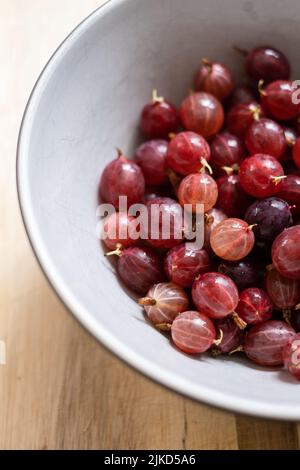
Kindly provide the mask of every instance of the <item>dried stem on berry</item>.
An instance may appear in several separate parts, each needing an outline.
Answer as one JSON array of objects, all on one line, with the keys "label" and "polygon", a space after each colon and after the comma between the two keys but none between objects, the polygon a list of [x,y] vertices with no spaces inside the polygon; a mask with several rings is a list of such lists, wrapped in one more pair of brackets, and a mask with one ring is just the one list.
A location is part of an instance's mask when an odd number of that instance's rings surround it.
[{"label": "dried stem on berry", "polygon": [[221,343],[223,339],[224,335],[222,329],[220,329],[220,333],[219,338],[214,341],[214,344],[217,346],[219,346]]},{"label": "dried stem on berry", "polygon": [[233,312],[232,315],[232,317],[237,326],[242,330],[246,328],[247,327],[247,323],[243,320],[239,316],[236,312]]},{"label": "dried stem on berry", "polygon": [[261,96],[266,96],[266,93],[264,89],[263,88],[264,84],[264,80],[259,80],[258,85],[258,91]]},{"label": "dried stem on berry", "polygon": [[272,182],[276,187],[279,183],[280,184],[281,181],[287,178],[287,176],[285,175],[281,176],[275,176],[271,177]]},{"label": "dried stem on berry", "polygon": [[284,309],[282,313],[283,313],[283,319],[290,327],[291,325],[291,310],[289,309]]},{"label": "dried stem on berry", "polygon": [[241,345],[239,346],[233,350],[228,353],[228,355],[232,355],[238,352],[243,352],[244,350],[244,349],[243,345]]},{"label": "dried stem on berry", "polygon": [[244,49],[234,45],[233,48],[233,49],[241,55],[245,57],[248,55],[248,51]]},{"label": "dried stem on berry", "polygon": [[153,89],[152,94],[152,101],[155,102],[161,103],[165,100],[164,99],[162,96],[158,96],[158,94],[157,89]]},{"label": "dried stem on berry", "polygon": [[202,158],[201,156],[200,161],[202,165],[202,167],[200,171],[201,173],[205,173],[206,168],[211,176],[213,173],[211,166],[210,166],[207,161],[203,156]]},{"label": "dried stem on berry", "polygon": [[120,257],[122,254],[122,246],[121,244],[117,244],[117,245],[116,249],[110,252],[105,253],[104,256],[106,256],[106,257],[115,255]]},{"label": "dried stem on berry", "polygon": [[171,324],[167,323],[163,323],[159,324],[156,324],[155,326],[158,330],[168,332],[171,330]]},{"label": "dried stem on berry", "polygon": [[142,306],[154,306],[156,304],[156,300],[150,297],[146,297],[138,299],[138,304]]}]

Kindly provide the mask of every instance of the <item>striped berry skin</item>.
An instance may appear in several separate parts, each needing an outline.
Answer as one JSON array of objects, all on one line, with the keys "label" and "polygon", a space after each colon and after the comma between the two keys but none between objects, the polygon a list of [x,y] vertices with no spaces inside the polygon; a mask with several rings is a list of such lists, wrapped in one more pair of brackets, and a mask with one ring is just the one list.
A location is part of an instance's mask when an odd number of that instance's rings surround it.
[{"label": "striped berry skin", "polygon": [[181,205],[183,206],[186,204],[192,204],[192,212],[203,212],[201,208],[197,210],[196,204],[204,204],[204,212],[209,211],[216,203],[218,196],[218,189],[217,185],[215,181],[212,177],[207,174],[203,173],[194,173],[186,176],[181,182],[179,186],[178,193],[178,198]]},{"label": "striped berry skin", "polygon": [[213,344],[216,339],[216,331],[213,322],[203,314],[196,311],[187,311],[178,315],[173,322],[171,329],[171,334],[174,344],[182,351],[188,354],[199,354],[208,350]]},{"label": "striped berry skin", "polygon": [[210,268],[210,259],[208,254],[204,249],[200,249],[196,246],[194,246],[190,243],[185,243],[173,248],[167,253],[164,264],[165,273],[170,280],[171,281],[183,287],[191,287],[197,275],[207,272]]},{"label": "striped berry skin", "polygon": [[215,136],[211,142],[211,163],[214,169],[220,170],[224,167],[232,167],[241,163],[245,155],[245,148],[241,140],[236,136],[232,134],[227,131],[223,131]]},{"label": "striped berry skin", "polygon": [[295,330],[283,321],[271,320],[253,327],[246,334],[244,346],[244,350],[248,358],[259,365],[268,366],[277,366],[283,364],[283,355],[284,347],[288,344],[289,340],[295,336]]},{"label": "striped berry skin", "polygon": [[203,92],[189,94],[182,103],[179,111],[181,122],[186,129],[200,134],[206,138],[210,137],[218,133],[222,127],[224,122],[224,113],[223,108],[219,100],[211,94]]},{"label": "striped berry skin", "polygon": [[240,293],[239,303],[236,309],[237,315],[248,324],[252,324],[252,325],[264,322],[270,319],[272,315],[273,309],[273,305],[269,297],[263,289],[257,288],[251,288],[246,289]]},{"label": "striped berry skin", "polygon": [[211,249],[210,240],[212,230],[216,227],[219,223],[227,218],[227,215],[222,211],[218,209],[214,208],[210,210],[205,214],[204,223],[204,248],[210,253],[211,253]]},{"label": "striped berry skin", "polygon": [[176,108],[169,102],[162,98],[153,97],[155,98],[150,103],[146,104],[142,111],[140,120],[140,124],[141,130],[144,136],[150,139],[168,138],[169,133],[176,132],[178,127],[179,122],[178,115]]},{"label": "striped berry skin", "polygon": [[233,76],[231,72],[227,66],[219,62],[212,62],[206,59],[202,59],[202,64],[196,75],[195,80],[195,86],[196,90],[202,91],[210,93],[216,97],[221,101],[227,98],[233,91],[235,83]]},{"label": "striped berry skin", "polygon": [[278,272],[285,277],[292,279],[300,280],[300,225],[297,225],[286,229],[280,234],[276,238],[273,243],[272,248],[272,258],[273,264]]},{"label": "striped berry skin", "polygon": [[192,295],[193,301],[197,309],[208,316],[215,319],[222,319],[234,312],[238,304],[239,296],[237,287],[229,277],[219,273],[212,272],[201,275],[199,279],[195,280],[192,287]]},{"label": "striped berry skin", "polygon": [[118,260],[117,270],[120,277],[126,286],[137,293],[144,294],[148,291],[153,284],[158,283],[164,280],[164,276],[162,270],[161,261],[159,255],[150,248],[146,247],[131,247],[122,251],[122,252]]},{"label": "striped berry skin", "polygon": [[295,90],[293,87],[293,82],[286,80],[276,80],[269,84],[260,91],[261,95],[261,104],[265,111],[269,115],[275,119],[282,120],[288,120],[297,118],[299,114],[300,109],[300,105],[293,102],[292,96]]},{"label": "striped berry skin", "polygon": [[282,182],[283,181],[284,171],[280,163],[273,157],[267,154],[262,154],[258,153],[244,160],[239,169],[240,184],[245,191],[252,196],[257,198],[273,196],[280,191]]},{"label": "striped berry skin", "polygon": [[168,179],[166,173],[166,160],[168,145],[168,141],[160,139],[156,139],[144,143],[138,147],[134,155],[134,159],[136,163],[140,166],[144,175],[146,184],[153,186],[159,186],[164,185],[168,183]]},{"label": "striped berry skin", "polygon": [[264,116],[263,108],[255,101],[244,103],[235,105],[229,110],[226,121],[227,127],[230,132],[238,137],[243,140],[250,126],[254,121],[259,119]]},{"label": "striped berry skin", "polygon": [[183,289],[175,284],[170,282],[166,283],[159,283],[152,286],[148,292],[145,298],[139,300],[139,304],[143,306],[148,317],[154,325],[165,324],[171,324],[179,313],[185,311],[189,305],[189,300],[187,295]]},{"label": "striped berry skin", "polygon": [[261,46],[251,50],[247,56],[245,66],[247,74],[254,80],[258,81],[262,79],[267,82],[271,82],[275,80],[288,79],[290,75],[290,65],[285,55],[278,50],[268,46]]},{"label": "striped berry skin", "polygon": [[291,337],[285,346],[283,350],[283,356],[284,366],[293,377],[300,381],[300,334],[296,334],[295,336]]},{"label": "striped berry skin", "polygon": [[121,154],[117,159],[114,160],[105,167],[101,177],[99,191],[99,195],[102,200],[107,203],[111,203],[114,207],[119,208],[119,196],[127,196],[127,201],[128,207],[133,204],[140,202],[144,196],[145,190],[145,180],[141,168],[135,163],[129,160]]},{"label": "striped berry skin", "polygon": [[187,175],[191,173],[196,173],[202,169],[206,162],[210,160],[210,147],[204,138],[200,135],[194,132],[185,131],[178,134],[173,138],[171,140],[168,147],[167,158],[167,165],[176,172],[182,175]]},{"label": "striped berry skin", "polygon": [[215,227],[211,234],[211,240],[210,240],[212,249],[216,255],[225,260],[230,261],[237,261],[247,256],[254,246],[255,238],[251,227],[243,220],[235,218],[227,218]]},{"label": "striped berry skin", "polygon": [[268,154],[279,160],[283,157],[287,147],[286,139],[283,128],[280,124],[270,119],[263,118],[253,122],[249,128],[246,135],[245,142],[250,155],[258,153]]},{"label": "striped berry skin", "polygon": [[270,298],[277,309],[293,309],[300,301],[300,283],[298,280],[285,278],[274,268],[270,268],[267,272],[266,279],[266,288]]}]

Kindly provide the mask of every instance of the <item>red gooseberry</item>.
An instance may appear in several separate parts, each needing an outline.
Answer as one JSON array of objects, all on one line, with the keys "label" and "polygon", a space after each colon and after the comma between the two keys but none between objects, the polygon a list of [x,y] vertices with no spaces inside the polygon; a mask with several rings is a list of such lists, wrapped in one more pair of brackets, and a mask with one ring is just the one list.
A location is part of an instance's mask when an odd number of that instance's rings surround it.
[{"label": "red gooseberry", "polygon": [[[180,203],[183,207],[187,204],[192,205],[192,211],[194,212],[201,213],[206,212],[212,208],[215,204],[217,200],[218,196],[218,189],[217,185],[215,181],[212,177],[207,174],[203,173],[195,173],[186,176],[181,182],[179,186],[178,193],[178,198]],[[197,207],[197,205],[203,205],[203,207]]]},{"label": "red gooseberry", "polygon": [[211,154],[209,145],[202,136],[194,132],[185,131],[187,132],[182,132],[174,136],[169,143],[167,155],[167,164],[171,169],[180,174],[185,175],[199,171],[204,167],[206,167]]},{"label": "red gooseberry", "polygon": [[280,234],[276,238],[273,243],[272,248],[272,258],[273,264],[278,272],[285,277],[292,279],[296,279],[300,280],[300,225],[296,225],[286,229]]},{"label": "red gooseberry", "polygon": [[137,149],[134,155],[134,159],[136,163],[140,166],[144,175],[146,184],[148,185],[155,186],[165,185],[168,181],[166,173],[166,159],[168,146],[168,142],[161,139],[151,140],[140,145]]},{"label": "red gooseberry", "polygon": [[131,228],[134,229],[135,227],[135,218],[123,212],[118,213],[114,213],[105,219],[103,226],[103,232],[102,239],[104,243],[110,250],[114,250],[118,248],[125,248],[133,244],[138,240],[131,235]]},{"label": "red gooseberry", "polygon": [[293,377],[300,381],[300,334],[298,333],[289,339],[283,350],[283,356],[284,366]]},{"label": "red gooseberry", "polygon": [[248,129],[254,120],[258,120],[265,115],[261,106],[255,101],[250,102],[238,104],[232,107],[228,112],[226,121],[228,130],[232,133],[237,136],[241,139],[244,139]]},{"label": "red gooseberry", "polygon": [[243,320],[248,324],[256,324],[264,322],[268,320],[272,317],[273,305],[269,297],[265,291],[259,288],[251,287],[244,290],[240,293],[239,302],[236,311],[239,317]]},{"label": "red gooseberry", "polygon": [[195,80],[195,86],[196,90],[202,91],[210,93],[216,97],[221,101],[228,97],[232,92],[235,84],[233,76],[231,72],[227,66],[219,62],[213,62],[207,59],[202,59],[202,64],[196,75]]},{"label": "red gooseberry", "polygon": [[283,128],[276,122],[270,119],[263,118],[253,122],[250,126],[247,132],[245,142],[248,149],[251,155],[258,153],[269,154],[279,160],[285,153],[287,145]]},{"label": "red gooseberry", "polygon": [[218,224],[212,231],[210,241],[212,249],[216,255],[225,260],[232,261],[236,261],[246,257],[250,252],[254,245],[255,239],[252,228],[243,220],[235,218],[228,218]]},{"label": "red gooseberry", "polygon": [[151,103],[146,104],[142,111],[140,123],[142,133],[148,138],[152,139],[161,138],[167,138],[170,133],[176,132],[179,124],[178,115],[176,108],[162,97],[157,96],[157,91],[153,89],[153,95]]},{"label": "red gooseberry", "polygon": [[295,92],[295,88],[293,86],[293,82],[286,80],[276,80],[264,87],[262,81],[259,86],[261,98],[261,104],[267,114],[276,119],[281,120],[288,120],[296,118],[298,116],[300,109],[300,105],[296,103],[293,99],[293,93]]},{"label": "red gooseberry", "polygon": [[208,350],[216,341],[216,331],[213,322],[203,314],[196,311],[186,311],[177,316],[171,326],[171,334],[173,342],[179,349],[188,354],[199,354]]}]

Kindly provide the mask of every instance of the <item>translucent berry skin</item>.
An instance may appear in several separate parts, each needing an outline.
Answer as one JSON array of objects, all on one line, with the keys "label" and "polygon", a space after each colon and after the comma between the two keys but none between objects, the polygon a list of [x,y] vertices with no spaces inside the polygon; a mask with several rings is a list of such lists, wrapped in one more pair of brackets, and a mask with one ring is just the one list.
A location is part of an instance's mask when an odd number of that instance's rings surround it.
[{"label": "translucent berry skin", "polygon": [[183,125],[186,129],[200,134],[206,138],[217,134],[222,127],[224,122],[224,113],[223,108],[219,100],[211,94],[203,92],[190,94],[182,103],[180,109],[180,118]]},{"label": "translucent berry skin", "polygon": [[142,171],[138,165],[121,155],[106,166],[102,174],[100,182],[99,191],[100,198],[107,203],[111,203],[114,207],[119,208],[119,196],[127,196],[127,201],[128,207],[133,204],[140,202],[142,200],[145,190],[145,180]]},{"label": "translucent berry skin", "polygon": [[272,317],[273,308],[273,304],[271,300],[264,290],[259,288],[255,288],[251,287],[251,288],[246,289],[240,293],[239,302],[237,307],[236,312],[239,316],[243,320],[248,324],[252,325],[264,322],[268,320]]},{"label": "translucent berry skin", "polygon": [[210,259],[208,254],[204,249],[200,249],[190,243],[184,243],[171,249],[167,254],[165,258],[164,265],[165,272],[169,280],[183,287],[191,287],[197,275],[210,271]]},{"label": "translucent berry skin", "polygon": [[141,130],[144,136],[150,139],[168,138],[169,133],[176,132],[179,124],[178,114],[176,108],[169,102],[163,99],[161,100],[154,100],[147,104],[142,110],[140,122]]},{"label": "translucent berry skin", "polygon": [[290,374],[300,382],[300,334],[297,334],[292,337],[288,341],[283,350],[283,358],[285,369],[287,369]]},{"label": "translucent berry skin", "polygon": [[253,101],[247,103],[243,103],[233,106],[229,111],[227,115],[227,127],[229,131],[243,140],[244,139],[248,129],[254,120],[257,120],[265,116],[262,107],[257,102]]},{"label": "translucent berry skin", "polygon": [[266,288],[269,296],[276,307],[284,310],[289,309],[293,309],[300,301],[300,283],[298,280],[290,279],[284,277],[277,271],[273,268],[274,269],[267,270],[266,279]]},{"label": "translucent berry skin", "polygon": [[194,132],[185,131],[178,134],[173,138],[171,140],[168,147],[167,158],[167,165],[176,172],[182,175],[187,175],[191,173],[195,173],[202,169],[204,160],[209,162],[211,154],[209,145],[202,136]]},{"label": "translucent berry skin", "polygon": [[259,285],[259,273],[257,268],[254,264],[249,261],[242,260],[236,262],[222,261],[219,266],[218,269],[219,272],[230,277],[236,285],[239,290],[242,290],[255,285]]},{"label": "translucent berry skin", "polygon": [[233,174],[228,176],[224,176],[217,179],[218,193],[217,207],[227,214],[227,216],[232,217],[243,217],[247,209],[252,202],[252,198],[245,192],[241,186],[240,181],[239,175]]},{"label": "translucent berry skin", "polygon": [[247,74],[254,80],[258,81],[262,79],[267,82],[271,82],[277,80],[284,80],[289,78],[290,74],[290,65],[285,55],[276,49],[266,46],[261,46],[250,51],[247,56],[245,65]]},{"label": "translucent berry skin", "polygon": [[[178,198],[181,205],[183,206],[186,204],[192,204],[192,209],[193,213],[198,212],[197,209],[196,204],[204,204],[204,212],[209,211],[215,204],[217,200],[218,196],[218,188],[216,183],[214,179],[207,174],[195,173],[186,176],[181,182],[179,186],[178,193]],[[202,213],[201,207],[200,212]]]},{"label": "translucent berry skin", "polygon": [[290,279],[300,280],[300,225],[298,225],[285,229],[274,241],[272,247],[272,260],[274,265],[276,269],[281,275]]},{"label": "translucent berry skin", "polygon": [[[172,283],[158,283],[151,287],[144,299],[140,299],[139,303],[143,305],[146,313],[151,322],[155,325],[166,323],[171,324],[179,313],[186,311],[189,305],[189,300],[187,295],[182,288]],[[147,305],[147,300],[152,300],[154,305]],[[145,305],[142,304],[144,300]]]},{"label": "translucent berry skin", "polygon": [[266,86],[261,92],[261,104],[266,113],[272,117],[279,120],[288,120],[296,118],[298,116],[300,108],[299,104],[293,104],[292,96],[295,90],[293,89],[292,82],[287,80],[276,80]]},{"label": "translucent berry skin", "polygon": [[115,250],[120,244],[122,248],[126,248],[131,245],[132,245],[138,241],[130,236],[130,228],[133,224],[135,222],[135,218],[126,214],[126,213],[121,212],[119,213],[114,213],[106,219],[103,225],[103,232],[105,232],[106,236],[103,241],[107,248],[111,250]]},{"label": "translucent berry skin", "polygon": [[124,284],[130,289],[140,294],[144,294],[149,290],[152,285],[163,281],[164,277],[160,258],[150,247],[131,247],[124,250],[118,260],[117,271]]},{"label": "translucent berry skin", "polygon": [[256,101],[257,97],[254,89],[250,86],[246,84],[243,84],[235,88],[230,99],[229,106],[232,107],[239,104],[243,104],[251,102]]},{"label": "translucent berry skin", "polygon": [[300,214],[300,176],[296,175],[287,175],[286,179],[283,180],[280,185],[280,190],[277,195],[280,198],[284,200],[291,206],[291,210],[293,214],[298,215]]},{"label": "translucent berry skin", "polygon": [[[149,200],[146,204],[148,215],[148,220],[141,219],[141,231],[145,240],[153,247],[158,248],[169,249],[182,243],[183,236],[182,232],[183,222],[183,212],[180,204],[176,201],[167,197],[160,197]],[[164,225],[164,220],[170,220],[169,234],[169,238],[164,238],[164,234],[163,232],[166,228]],[[151,220],[153,220],[153,225],[151,224]],[[156,227],[156,221],[158,222]],[[176,238],[180,236],[182,238]]]},{"label": "translucent berry skin", "polygon": [[241,140],[236,136],[226,131],[223,131],[215,136],[211,142],[211,164],[219,170],[223,167],[231,167],[234,165],[239,165],[242,161],[245,155],[245,149],[243,144]]},{"label": "translucent berry skin", "polygon": [[168,146],[168,142],[166,140],[159,139],[155,140],[151,140],[140,145],[137,149],[134,155],[134,159],[136,163],[140,166],[144,175],[146,184],[153,186],[159,186],[164,185],[168,183],[168,179],[166,173],[166,159]]},{"label": "translucent berry skin", "polygon": [[284,131],[281,125],[271,119],[263,118],[253,122],[250,126],[246,134],[245,142],[250,154],[262,153],[270,155],[279,160],[285,153],[287,145]]},{"label": "translucent berry skin", "polygon": [[241,219],[233,218],[226,219],[215,227],[212,232],[210,241],[212,249],[216,255],[223,259],[230,261],[237,261],[247,256],[254,246],[255,238],[253,232],[247,223]]},{"label": "translucent berry skin", "polygon": [[277,366],[283,364],[283,351],[288,342],[295,334],[294,329],[284,322],[275,320],[271,320],[253,327],[246,334],[244,346],[244,350],[248,358],[259,365],[266,366]]},{"label": "translucent berry skin", "polygon": [[241,187],[250,195],[258,198],[269,197],[279,193],[282,184],[282,180],[275,180],[276,177],[280,177],[284,175],[284,171],[280,163],[273,157],[266,154],[256,154],[244,160],[240,167],[239,174]]},{"label": "translucent berry skin", "polygon": [[196,90],[205,92],[209,93],[213,95],[221,101],[227,98],[232,92],[234,88],[235,82],[233,76],[231,72],[227,66],[221,63],[217,62],[211,62],[206,59],[204,59],[202,64],[196,75],[195,80],[195,86]]},{"label": "translucent berry skin", "polygon": [[295,143],[293,147],[293,154],[292,152],[294,162],[299,169],[300,167],[300,138],[298,138]]},{"label": "translucent berry skin", "polygon": [[239,297],[237,288],[233,281],[229,277],[219,273],[212,272],[201,275],[199,279],[194,281],[192,288],[192,299],[197,309],[211,318],[218,319],[224,318],[234,312],[238,304]]},{"label": "translucent berry skin", "polygon": [[174,344],[182,351],[188,354],[199,354],[208,350],[214,342],[216,338],[216,331],[213,322],[203,314],[196,311],[187,311],[178,315],[173,322],[171,329],[171,334]]},{"label": "translucent berry skin", "polygon": [[255,201],[248,209],[245,215],[245,221],[250,225],[254,225],[253,230],[256,239],[272,242],[284,229],[289,227],[293,224],[293,220],[289,204],[285,201],[276,197],[267,198]]},{"label": "translucent berry skin", "polygon": [[215,352],[222,354],[226,354],[234,350],[243,344],[244,336],[244,332],[239,328],[234,320],[230,317],[223,318],[225,319],[215,321],[215,325],[218,338],[222,331],[223,335],[221,343],[213,348]]},{"label": "translucent berry skin", "polygon": [[204,248],[209,252],[211,252],[211,248],[210,241],[211,232],[219,223],[227,218],[227,215],[222,211],[218,209],[214,208],[213,208],[205,214],[204,227]]}]

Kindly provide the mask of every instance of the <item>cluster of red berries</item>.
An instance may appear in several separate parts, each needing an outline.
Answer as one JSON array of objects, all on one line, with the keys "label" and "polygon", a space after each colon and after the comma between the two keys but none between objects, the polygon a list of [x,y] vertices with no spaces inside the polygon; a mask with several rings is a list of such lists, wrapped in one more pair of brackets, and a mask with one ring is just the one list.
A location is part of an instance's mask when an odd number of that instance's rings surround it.
[{"label": "cluster of red berries", "polygon": [[[119,196],[127,195],[129,205],[143,201],[149,213],[155,207],[168,216],[171,224],[170,236],[166,239],[162,236],[160,225],[158,236],[151,237],[151,224],[147,224],[148,237],[145,242],[130,237],[130,229],[137,221],[125,212],[117,212],[105,221],[104,230],[115,229],[117,234],[121,228],[128,236],[121,239],[117,236],[104,239],[104,244],[118,256],[117,272],[127,287],[144,296],[139,301],[151,322],[161,331],[170,331],[173,342],[181,350],[189,354],[199,354],[210,349],[214,356],[242,351],[255,363],[266,366],[285,365],[292,375],[300,379],[300,139],[300,105],[295,102],[288,61],[282,53],[270,47],[259,47],[245,54],[245,70],[252,83],[236,86],[231,72],[224,64],[204,59],[195,79],[195,92],[191,92],[183,101],[178,112],[174,106],[154,91],[152,101],[142,109],[140,126],[142,133],[148,140],[137,148],[133,160],[128,160],[122,153],[103,170],[99,193],[101,200],[112,204],[119,210]],[[197,204],[203,204],[205,213],[204,245],[201,249],[174,236],[173,231],[177,215],[182,213],[184,204],[190,204],[193,212],[197,210]]]}]

